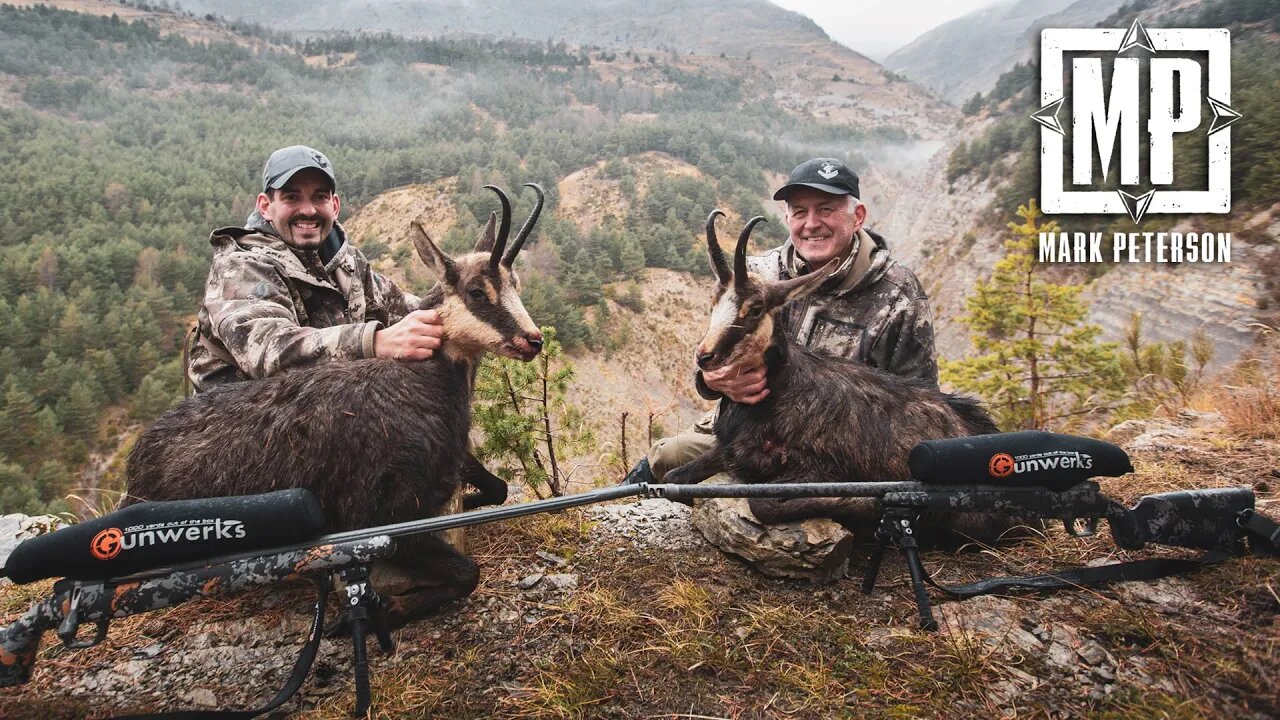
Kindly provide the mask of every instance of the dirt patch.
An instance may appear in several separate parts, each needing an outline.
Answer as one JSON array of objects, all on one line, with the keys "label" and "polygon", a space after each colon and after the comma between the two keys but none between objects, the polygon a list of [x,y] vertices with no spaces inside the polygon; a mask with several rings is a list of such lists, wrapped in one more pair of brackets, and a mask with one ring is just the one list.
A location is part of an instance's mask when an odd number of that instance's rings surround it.
[{"label": "dirt patch", "polygon": [[605,163],[602,161],[567,175],[558,183],[559,203],[557,214],[561,217],[570,218],[576,223],[580,231],[586,233],[610,220],[621,221],[626,215],[631,205],[643,197],[654,176],[669,175],[692,177],[702,177],[702,173],[692,165],[676,159],[665,153],[651,151],[622,159],[635,178],[634,197],[624,197],[620,181],[607,177],[604,173]]}]

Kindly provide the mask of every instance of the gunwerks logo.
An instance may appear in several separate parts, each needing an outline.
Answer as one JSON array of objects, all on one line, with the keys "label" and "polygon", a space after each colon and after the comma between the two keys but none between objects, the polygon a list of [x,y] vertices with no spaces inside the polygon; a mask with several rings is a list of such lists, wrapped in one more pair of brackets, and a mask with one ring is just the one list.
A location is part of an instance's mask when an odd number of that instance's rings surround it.
[{"label": "gunwerks logo", "polygon": [[1041,471],[1082,469],[1087,470],[1092,468],[1093,460],[1089,454],[1073,451],[1053,450],[1043,452],[1013,456],[1006,453],[996,453],[989,461],[988,469],[992,477],[1003,478],[1018,474]]},{"label": "gunwerks logo", "polygon": [[175,522],[131,526],[123,529],[107,528],[95,535],[90,544],[90,553],[99,560],[109,560],[116,557],[124,550],[177,542],[200,542],[225,539],[242,539],[246,537],[246,529],[243,523],[237,520],[226,520],[215,518],[186,520]]},{"label": "gunwerks logo", "polygon": [[[1227,29],[1147,29],[1138,20],[1128,29],[1044,29],[1041,38],[1041,108],[1031,116],[1041,125],[1041,202],[1045,214],[1128,214],[1136,224],[1148,213],[1228,213],[1230,205],[1231,124],[1242,116],[1230,107],[1230,35]],[[1175,136],[1190,134],[1198,152],[1207,152],[1207,177],[1174,177]],[[1061,114],[1070,89],[1070,175],[1064,173],[1068,134]],[[1114,156],[1118,155],[1118,178],[1111,175]],[[1180,151],[1193,152],[1185,139],[1177,144]],[[1145,238],[1148,256],[1152,238]]]}]

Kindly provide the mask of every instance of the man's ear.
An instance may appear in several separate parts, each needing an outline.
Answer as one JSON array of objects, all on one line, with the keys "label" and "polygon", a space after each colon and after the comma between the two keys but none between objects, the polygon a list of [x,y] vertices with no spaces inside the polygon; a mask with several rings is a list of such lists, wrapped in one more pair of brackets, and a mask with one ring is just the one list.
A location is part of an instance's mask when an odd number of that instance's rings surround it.
[{"label": "man's ear", "polygon": [[256,207],[258,212],[264,219],[268,219],[268,210],[271,203],[270,197],[265,193],[259,193],[256,200]]},{"label": "man's ear", "polygon": [[339,197],[336,192],[331,195],[334,208],[333,211],[335,221],[339,215],[341,206],[341,202]]},{"label": "man's ear", "polygon": [[867,214],[867,210],[865,204],[858,202],[854,211],[854,225],[853,230],[855,233],[862,228],[866,220]]}]

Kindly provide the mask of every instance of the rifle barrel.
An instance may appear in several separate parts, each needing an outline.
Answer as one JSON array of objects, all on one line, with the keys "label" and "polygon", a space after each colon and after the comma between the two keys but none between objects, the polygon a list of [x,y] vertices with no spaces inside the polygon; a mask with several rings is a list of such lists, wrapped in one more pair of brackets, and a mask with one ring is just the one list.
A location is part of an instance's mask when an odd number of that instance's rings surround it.
[{"label": "rifle barrel", "polygon": [[557,511],[577,506],[645,494],[646,486],[641,484],[603,488],[581,493],[528,502],[469,511],[453,514],[324,535],[292,545],[260,549],[149,570],[118,579],[122,581],[136,581],[183,571],[188,571],[214,564],[223,564],[260,556],[291,552],[326,545],[351,542],[381,536],[397,537],[482,524],[533,514]]},{"label": "rifle barrel", "polygon": [[[881,497],[888,493],[913,492],[949,493],[960,489],[1008,492],[1014,489],[1007,486],[981,485],[954,486],[927,484],[916,481],[889,481],[885,482],[855,482],[752,484],[639,484],[608,487],[559,497],[482,509],[400,523],[329,534],[293,545],[255,550],[150,570],[120,579],[129,581],[145,579],[180,571],[187,571],[213,564],[232,562],[248,558],[293,551],[324,545],[364,540],[378,536],[396,537],[476,525],[634,496],[680,500],[696,498],[805,497]],[[1016,488],[1020,490],[1048,492],[1045,488]],[[1096,490],[1097,486],[1091,483],[1082,483]]]}]

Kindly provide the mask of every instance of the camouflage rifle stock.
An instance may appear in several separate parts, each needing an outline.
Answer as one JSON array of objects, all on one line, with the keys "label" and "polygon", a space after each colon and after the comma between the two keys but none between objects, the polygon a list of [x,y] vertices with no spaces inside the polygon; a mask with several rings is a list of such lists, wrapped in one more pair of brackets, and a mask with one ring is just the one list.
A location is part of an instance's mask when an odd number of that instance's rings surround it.
[{"label": "camouflage rifle stock", "polygon": [[[925,582],[958,597],[969,597],[1010,587],[1055,588],[1101,584],[1122,580],[1153,579],[1221,560],[1240,551],[1247,533],[1258,551],[1273,552],[1280,535],[1274,522],[1254,513],[1255,495],[1248,486],[1180,491],[1144,496],[1131,509],[1102,493],[1097,482],[1085,481],[1063,490],[1040,487],[985,485],[941,485],[907,481],[897,482],[736,485],[650,485],[645,493],[675,500],[714,497],[878,497],[884,511],[863,582],[863,592],[872,592],[886,547],[892,543],[901,550],[909,570],[922,628],[937,630]],[[913,525],[923,512],[994,512],[1023,517],[1061,520],[1069,533],[1080,537],[1093,535],[1099,520],[1106,519],[1114,541],[1121,549],[1138,550],[1150,543],[1211,551],[1199,560],[1157,559],[1128,562],[1026,578],[996,578],[965,586],[947,587],[933,582],[920,561]]]},{"label": "camouflage rifle stock", "polygon": [[[174,606],[194,598],[233,593],[295,577],[320,576],[327,581],[330,574],[349,568],[364,566],[376,559],[390,557],[394,552],[396,543],[388,536],[383,535],[353,541],[318,545],[275,553],[267,553],[185,569],[106,581],[82,581],[63,579],[55,583],[52,598],[36,604],[6,628],[0,628],[0,688],[24,683],[30,678],[41,638],[46,631],[53,629],[67,647],[80,648],[95,645],[105,638],[110,620]],[[97,626],[93,639],[83,640],[77,636],[78,627],[89,622]],[[328,589],[326,584],[318,602],[317,616],[323,616],[323,598]]]}]

